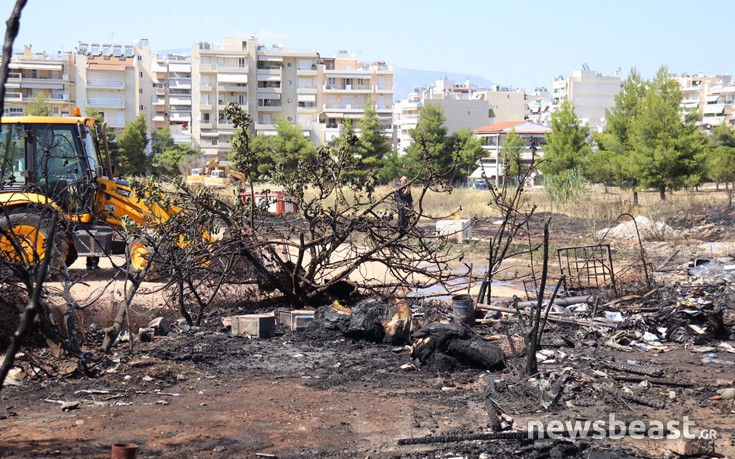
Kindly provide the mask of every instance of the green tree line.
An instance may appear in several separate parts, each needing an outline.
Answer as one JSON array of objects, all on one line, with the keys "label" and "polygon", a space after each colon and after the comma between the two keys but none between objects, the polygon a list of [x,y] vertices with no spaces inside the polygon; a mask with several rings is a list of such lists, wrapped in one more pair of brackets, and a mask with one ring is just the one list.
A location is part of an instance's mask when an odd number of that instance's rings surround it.
[{"label": "green tree line", "polygon": [[631,190],[635,203],[639,191],[646,189],[658,191],[661,200],[666,200],[667,193],[684,188],[695,187],[707,180],[727,185],[735,180],[735,130],[727,124],[716,125],[709,133],[697,128],[698,113],[682,113],[681,106],[683,97],[679,84],[674,80],[666,67],[661,67],[652,81],[645,81],[634,69],[622,84],[621,91],[615,96],[615,105],[606,111],[606,124],[603,132],[590,134],[588,128],[577,119],[572,103],[566,102],[552,116],[552,132],[547,137],[544,160],[539,166],[548,183],[578,173],[590,182]]}]

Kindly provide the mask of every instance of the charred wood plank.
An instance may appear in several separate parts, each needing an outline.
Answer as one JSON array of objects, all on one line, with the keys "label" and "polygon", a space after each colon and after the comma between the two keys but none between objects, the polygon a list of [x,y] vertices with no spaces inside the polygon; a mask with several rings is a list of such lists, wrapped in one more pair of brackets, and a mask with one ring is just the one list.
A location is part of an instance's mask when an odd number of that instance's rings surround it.
[{"label": "charred wood plank", "polygon": [[638,382],[647,381],[652,384],[656,384],[664,386],[681,387],[687,388],[696,386],[696,384],[672,379],[662,378],[646,377],[642,376],[638,377],[637,376],[619,375],[612,375],[613,379],[620,381],[633,382]]},{"label": "charred wood plank", "polygon": [[619,371],[642,375],[652,377],[659,377],[663,375],[663,371],[659,369],[650,368],[632,365],[611,361],[609,362],[604,362],[604,365],[608,368]]}]

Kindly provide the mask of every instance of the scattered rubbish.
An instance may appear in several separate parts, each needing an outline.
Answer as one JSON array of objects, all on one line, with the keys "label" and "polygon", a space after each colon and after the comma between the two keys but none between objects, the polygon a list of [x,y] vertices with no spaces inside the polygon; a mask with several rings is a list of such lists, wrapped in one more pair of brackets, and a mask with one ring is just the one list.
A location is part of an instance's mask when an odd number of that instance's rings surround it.
[{"label": "scattered rubbish", "polygon": [[727,284],[735,282],[735,265],[722,263],[723,262],[704,260],[695,260],[694,267],[690,268],[688,272],[691,277],[698,279],[707,284],[718,285]]},{"label": "scattered rubbish", "polygon": [[153,329],[155,336],[164,336],[168,335],[170,327],[168,322],[165,318],[161,317],[157,317],[150,322],[148,328]]},{"label": "scattered rubbish", "polygon": [[607,319],[617,323],[623,322],[624,320],[622,313],[615,311],[605,311],[605,316]]}]

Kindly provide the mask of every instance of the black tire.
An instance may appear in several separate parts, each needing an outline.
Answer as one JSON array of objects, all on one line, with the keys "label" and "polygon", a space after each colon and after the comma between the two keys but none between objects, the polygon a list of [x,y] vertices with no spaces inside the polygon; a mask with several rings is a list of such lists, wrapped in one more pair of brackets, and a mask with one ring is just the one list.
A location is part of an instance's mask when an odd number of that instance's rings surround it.
[{"label": "black tire", "polygon": [[[0,215],[0,258],[12,262],[25,264],[29,267],[34,268],[46,257],[46,241],[51,233],[50,222],[42,218],[38,212],[30,211],[19,211],[8,214]],[[50,267],[57,269],[62,269],[69,254],[70,247],[66,233],[58,232],[55,238]],[[25,252],[21,254],[17,254],[18,247]]]}]

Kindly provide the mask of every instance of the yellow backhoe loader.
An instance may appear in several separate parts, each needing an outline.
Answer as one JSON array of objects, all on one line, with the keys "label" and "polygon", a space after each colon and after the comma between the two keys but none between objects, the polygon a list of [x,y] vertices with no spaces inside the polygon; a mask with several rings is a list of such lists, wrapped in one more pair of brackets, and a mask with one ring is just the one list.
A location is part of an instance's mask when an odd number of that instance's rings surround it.
[{"label": "yellow backhoe loader", "polygon": [[[127,181],[114,177],[103,125],[102,132],[95,132],[95,119],[87,117],[22,116],[0,118],[0,256],[7,261],[18,262],[31,266],[47,256],[46,239],[56,230],[52,260],[71,265],[77,257],[100,257],[111,253],[122,244],[112,244],[113,233],[122,226],[123,218],[128,217],[143,227],[159,224],[182,210],[176,207],[165,209],[157,205],[148,206],[135,195]],[[126,240],[130,260],[129,271],[143,270],[148,262],[149,247],[142,239]],[[55,211],[64,224],[51,228],[49,215]]]}]

